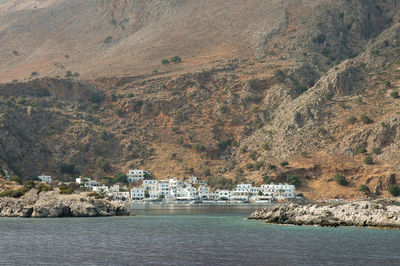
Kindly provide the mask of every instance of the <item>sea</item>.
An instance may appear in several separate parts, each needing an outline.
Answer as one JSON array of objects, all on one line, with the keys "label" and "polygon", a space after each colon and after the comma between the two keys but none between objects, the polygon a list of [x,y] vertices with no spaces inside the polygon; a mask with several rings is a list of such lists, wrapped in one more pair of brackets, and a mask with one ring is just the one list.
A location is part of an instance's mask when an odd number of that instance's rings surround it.
[{"label": "sea", "polygon": [[325,228],[310,226],[293,226],[271,225],[261,221],[247,220],[248,215],[259,206],[153,206],[139,205],[132,206],[136,213],[134,217],[65,218],[43,219],[0,218],[0,265],[400,265],[400,230],[349,227]]}]

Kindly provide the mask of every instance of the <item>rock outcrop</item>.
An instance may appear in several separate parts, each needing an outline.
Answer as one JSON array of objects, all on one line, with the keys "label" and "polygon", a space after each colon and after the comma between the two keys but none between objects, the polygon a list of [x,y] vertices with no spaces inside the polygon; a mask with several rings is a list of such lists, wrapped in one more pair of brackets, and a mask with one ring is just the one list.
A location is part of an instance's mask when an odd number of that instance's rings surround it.
[{"label": "rock outcrop", "polygon": [[61,195],[58,191],[42,192],[38,193],[38,190],[33,189],[20,199],[8,198],[9,197],[0,198],[0,217],[21,217],[44,218],[67,217],[87,217],[110,216],[126,216],[131,214],[128,206],[122,204],[109,202],[109,201],[87,197],[86,193],[67,195]]},{"label": "rock outcrop", "polygon": [[264,220],[268,223],[300,225],[310,225],[329,226],[333,227],[340,226],[348,226],[400,228],[400,201],[380,200],[374,201],[361,201],[343,204],[308,204],[304,205],[292,203],[281,204],[269,207],[253,212],[248,219]]}]

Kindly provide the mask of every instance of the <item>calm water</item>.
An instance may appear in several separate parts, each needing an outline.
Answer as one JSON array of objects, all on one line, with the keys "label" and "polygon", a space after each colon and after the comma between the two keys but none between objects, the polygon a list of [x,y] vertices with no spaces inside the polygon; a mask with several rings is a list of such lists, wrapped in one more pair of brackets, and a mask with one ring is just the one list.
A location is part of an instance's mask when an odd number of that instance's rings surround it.
[{"label": "calm water", "polygon": [[145,209],[137,209],[137,217],[79,218],[51,219],[22,219],[4,218],[0,219],[0,265],[172,265],[316,265],[400,265],[400,230],[388,230],[349,228],[328,228],[284,226],[268,225],[260,221],[250,221],[243,219],[252,211],[247,207],[216,207]]}]

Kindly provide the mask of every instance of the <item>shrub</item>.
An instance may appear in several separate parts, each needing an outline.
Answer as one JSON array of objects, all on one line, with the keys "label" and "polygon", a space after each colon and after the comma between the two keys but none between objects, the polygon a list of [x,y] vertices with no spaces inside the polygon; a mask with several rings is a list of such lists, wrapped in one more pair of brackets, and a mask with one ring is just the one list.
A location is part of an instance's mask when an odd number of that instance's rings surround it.
[{"label": "shrub", "polygon": [[389,193],[393,196],[396,197],[400,196],[400,187],[396,185],[390,185],[388,188]]},{"label": "shrub", "polygon": [[301,181],[298,175],[294,174],[292,174],[287,177],[287,182],[291,185],[293,185],[297,187],[301,185]]},{"label": "shrub", "polygon": [[370,193],[370,190],[368,186],[364,184],[363,184],[357,189],[360,191],[366,194]]},{"label": "shrub", "polygon": [[120,118],[122,116],[124,112],[123,113],[122,109],[118,108],[115,110],[115,114],[119,116]]},{"label": "shrub", "polygon": [[60,194],[72,194],[75,190],[73,186],[61,185],[60,187],[59,185]]},{"label": "shrub", "polygon": [[134,97],[134,94],[130,92],[130,94],[129,92],[126,96],[127,98],[131,98]]},{"label": "shrub", "polygon": [[325,98],[328,100],[332,100],[333,99],[333,95],[332,92],[328,92],[325,94]]},{"label": "shrub", "polygon": [[220,150],[224,150],[225,149],[231,144],[231,140],[221,140],[218,142],[218,146]]},{"label": "shrub", "polygon": [[36,186],[35,185],[35,184],[33,180],[29,180],[25,182],[24,183],[24,189],[25,191],[29,191]]},{"label": "shrub", "polygon": [[100,194],[96,192],[92,192],[86,195],[89,197],[95,197],[96,199],[100,199],[104,198],[104,195]]},{"label": "shrub", "polygon": [[254,164],[250,163],[249,163],[247,164],[246,165],[246,169],[250,171],[254,170]]},{"label": "shrub", "polygon": [[232,179],[228,179],[222,176],[218,176],[214,177],[215,176],[210,176],[207,181],[207,182],[210,186],[211,187],[215,189],[230,189],[234,187]]},{"label": "shrub", "polygon": [[229,109],[227,105],[224,105],[219,108],[219,109],[221,113],[227,113]]},{"label": "shrub", "polygon": [[285,74],[283,70],[279,69],[277,69],[274,74],[275,74],[275,78],[280,82],[283,82],[285,78]]},{"label": "shrub", "polygon": [[78,77],[81,75],[77,72],[74,72],[72,75],[72,77]]},{"label": "shrub", "polygon": [[368,151],[364,148],[359,148],[357,151],[358,153],[363,154],[367,152]]},{"label": "shrub", "polygon": [[43,183],[42,183],[38,186],[37,187],[37,188],[39,191],[40,192],[50,191],[54,189],[53,188]]},{"label": "shrub", "polygon": [[270,148],[270,147],[269,143],[264,143],[263,142],[262,147],[264,150],[269,150]]},{"label": "shrub", "polygon": [[21,178],[20,178],[16,176],[12,176],[10,179],[10,180],[18,183],[22,185],[22,181]]},{"label": "shrub", "polygon": [[269,177],[267,173],[264,173],[263,176],[263,180],[265,184],[267,184],[271,183],[271,180],[270,175]]},{"label": "shrub", "polygon": [[115,185],[115,183],[119,183],[128,184],[128,182],[127,175],[122,173],[117,173],[114,177],[112,181]]},{"label": "shrub", "polygon": [[192,147],[193,149],[199,152],[204,151],[205,151],[206,148],[205,147],[202,143],[195,143],[197,144],[193,144]]},{"label": "shrub", "polygon": [[18,51],[14,50],[13,49],[12,53],[14,56],[18,56],[19,55]]},{"label": "shrub", "polygon": [[398,99],[399,97],[399,92],[397,91],[392,91],[390,94],[391,97],[395,99]]},{"label": "shrub", "polygon": [[251,151],[249,155],[249,156],[252,160],[256,160],[258,156],[257,152],[255,151]]},{"label": "shrub", "polygon": [[364,158],[364,163],[368,165],[372,165],[373,163],[373,158],[370,156],[368,156]]},{"label": "shrub", "polygon": [[348,119],[348,121],[349,123],[354,124],[356,123],[357,119],[356,117],[352,116]]},{"label": "shrub", "polygon": [[270,170],[275,170],[277,168],[276,165],[270,164],[268,166],[269,171]]},{"label": "shrub", "polygon": [[341,174],[335,174],[334,179],[338,184],[343,186],[347,186],[349,183],[345,176]]},{"label": "shrub", "polygon": [[91,95],[91,101],[94,103],[100,103],[104,100],[104,96],[100,93],[95,93]]},{"label": "shrub", "polygon": [[163,65],[169,64],[170,63],[168,59],[162,59],[161,62]]},{"label": "shrub", "polygon": [[0,193],[0,197],[8,197],[19,198],[25,194],[21,191],[23,190],[6,190],[8,191],[4,191]]},{"label": "shrub", "polygon": [[285,161],[282,161],[280,164],[281,167],[284,167],[289,165],[289,162]]},{"label": "shrub", "polygon": [[377,155],[381,153],[381,149],[379,147],[375,147],[372,149],[372,153],[377,154]]},{"label": "shrub", "polygon": [[246,153],[248,151],[248,147],[249,146],[245,145],[241,147],[240,152],[242,153]]},{"label": "shrub", "polygon": [[372,119],[371,119],[366,115],[365,114],[360,117],[361,121],[365,124],[371,124],[373,122]]},{"label": "shrub", "polygon": [[66,73],[65,77],[71,77],[72,76],[72,72],[70,71],[66,71]]},{"label": "shrub", "polygon": [[113,39],[112,36],[108,36],[104,39],[104,43],[108,44],[112,42]]},{"label": "shrub", "polygon": [[177,63],[181,62],[181,58],[179,56],[176,56],[172,57],[170,61],[176,63]]},{"label": "shrub", "polygon": [[254,166],[256,170],[260,170],[264,165],[264,162],[263,161],[260,161],[256,162]]},{"label": "shrub", "polygon": [[39,73],[35,71],[31,73],[31,75],[32,77],[40,75],[39,74]]}]

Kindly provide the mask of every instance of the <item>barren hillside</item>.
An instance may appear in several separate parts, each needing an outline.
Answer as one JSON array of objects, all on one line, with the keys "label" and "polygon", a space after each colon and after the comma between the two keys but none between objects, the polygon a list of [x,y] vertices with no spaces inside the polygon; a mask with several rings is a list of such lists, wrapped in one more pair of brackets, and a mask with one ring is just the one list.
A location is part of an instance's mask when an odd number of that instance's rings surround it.
[{"label": "barren hillside", "polygon": [[[358,187],[366,183],[374,195],[387,195],[387,186],[398,182],[400,137],[398,105],[400,46],[399,1],[337,1],[329,0],[317,1],[273,0],[225,1],[191,0],[151,1],[0,1],[0,80],[5,83],[0,85],[0,131],[1,167],[25,178],[45,172],[62,179],[78,173],[99,177],[138,167],[150,169],[158,178],[194,174],[207,179],[225,177],[239,182],[245,180],[260,183],[262,179],[285,183],[290,175],[299,175],[301,182],[298,189],[310,198],[361,197]],[[334,181],[334,174],[343,174],[350,183],[344,187]],[[178,55],[183,62],[161,64],[162,59],[169,59]],[[74,166],[74,171],[65,172],[65,166]],[[373,162],[364,162],[369,155]]]}]

